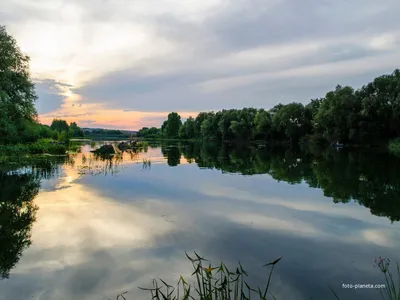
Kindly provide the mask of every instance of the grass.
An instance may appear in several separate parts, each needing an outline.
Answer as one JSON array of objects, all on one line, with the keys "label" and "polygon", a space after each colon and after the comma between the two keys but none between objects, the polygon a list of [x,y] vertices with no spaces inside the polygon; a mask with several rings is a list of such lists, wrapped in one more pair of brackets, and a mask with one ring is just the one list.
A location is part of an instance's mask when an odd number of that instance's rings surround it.
[{"label": "grass", "polygon": [[[195,284],[190,284],[181,276],[175,286],[170,285],[161,279],[157,280],[153,280],[153,288],[146,288],[138,287],[151,293],[151,299],[160,300],[185,300],[190,299],[213,300],[231,300],[229,299],[240,300],[261,299],[263,300],[276,298],[270,293],[270,284],[274,267],[281,259],[280,257],[273,262],[263,265],[270,268],[267,282],[263,288],[257,287],[257,289],[250,287],[246,280],[248,273],[245,271],[240,263],[236,270],[229,270],[225,264],[221,262],[220,265],[212,267],[211,264],[206,265],[207,260],[201,257],[195,252],[195,257],[193,258],[186,253],[187,258],[191,261],[194,271],[192,274],[195,280]],[[123,293],[119,296],[123,297]]]},{"label": "grass", "polygon": [[397,280],[393,275],[390,269],[390,260],[379,257],[375,261],[375,267],[383,273],[385,278],[386,287],[383,293],[382,289],[378,289],[382,299],[387,300],[385,299],[392,300],[400,300],[400,267],[399,263],[396,263]]},{"label": "grass", "polygon": [[67,145],[62,143],[56,142],[52,140],[47,139],[43,139],[37,141],[33,143],[27,144],[4,145],[0,145],[0,156],[8,156],[32,154],[47,154],[62,155],[66,154],[67,149]]},{"label": "grass", "polygon": [[142,170],[149,169],[151,168],[151,159],[149,158],[143,158],[142,163]]},{"label": "grass", "polygon": [[147,145],[149,145],[147,141],[138,141],[135,146],[139,148],[144,148],[149,146]]},{"label": "grass", "polygon": [[148,150],[149,145],[147,141],[138,141],[135,146],[135,149],[140,151],[147,152]]},{"label": "grass", "polygon": [[[162,279],[154,280],[151,288],[147,288],[139,287],[139,289],[150,292],[152,300],[192,300],[196,299],[205,300],[243,300],[258,299],[262,300],[273,299],[277,300],[270,291],[270,285],[273,271],[276,265],[282,259],[279,258],[274,261],[263,266],[270,268],[264,288],[252,288],[246,280],[248,274],[239,263],[235,270],[229,270],[226,265],[222,262],[217,266],[206,265],[208,261],[194,252],[195,257],[190,257],[186,252],[185,254],[192,264],[194,272],[192,273],[193,283],[189,284],[187,280],[181,276],[174,286],[169,284]],[[384,274],[385,280],[386,288],[378,290],[383,300],[400,300],[400,264],[396,262],[396,267],[397,279],[392,273],[390,269],[390,260],[379,257],[375,261],[375,267]],[[125,296],[128,292],[118,294],[116,300],[126,300]],[[335,299],[340,300],[340,296],[328,285],[329,288]]]},{"label": "grass", "polygon": [[400,156],[400,137],[389,142],[388,148],[390,153],[391,153],[397,156]]}]

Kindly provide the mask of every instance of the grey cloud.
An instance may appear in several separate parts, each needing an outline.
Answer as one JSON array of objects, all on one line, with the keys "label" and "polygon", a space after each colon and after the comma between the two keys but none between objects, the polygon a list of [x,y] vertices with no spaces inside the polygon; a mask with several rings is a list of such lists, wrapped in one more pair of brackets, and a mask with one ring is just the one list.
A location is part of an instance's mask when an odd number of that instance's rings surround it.
[{"label": "grey cloud", "polygon": [[208,23],[211,32],[217,35],[220,41],[230,48],[247,48],[267,44],[273,44],[297,40],[345,36],[353,34],[374,34],[399,29],[397,12],[400,8],[400,3],[395,0],[389,0],[381,2],[366,0],[347,1],[343,0],[333,1],[308,0],[304,1],[289,0],[283,1],[273,1],[271,6],[267,0],[250,0],[235,12],[220,17]]},{"label": "grey cloud", "polygon": [[57,118],[61,118],[74,117],[89,116],[94,114],[92,113],[84,113],[80,114],[55,114],[49,115],[46,117]]},{"label": "grey cloud", "polygon": [[[400,6],[399,0],[383,0],[378,2],[371,0],[338,1],[318,0],[247,0],[229,1],[229,5],[210,14],[201,22],[193,22],[188,18],[179,18],[172,7],[163,13],[124,8],[130,3],[122,1],[84,1],[72,0],[82,14],[80,22],[83,34],[88,40],[98,23],[133,22],[142,24],[154,30],[160,40],[167,40],[179,46],[178,50],[170,56],[147,60],[121,71],[107,74],[73,91],[83,97],[83,103],[101,103],[104,107],[129,111],[197,111],[248,106],[271,107],[278,101],[284,103],[295,101],[306,102],[313,97],[320,97],[337,84],[359,86],[384,73],[388,73],[397,67],[395,58],[388,63],[388,55],[400,54],[398,13]],[[352,62],[364,58],[366,64],[378,58],[386,61],[383,65],[350,70],[346,69],[322,76],[318,74],[304,76],[280,75],[275,78],[271,75],[297,68],[315,66],[320,68],[327,64]],[[232,77],[253,75],[257,76],[262,73],[271,73],[269,77],[237,86],[233,85],[223,91],[204,92],[201,87],[203,83],[220,78],[228,80]],[[228,59],[243,51],[272,47],[278,54],[280,47],[293,47],[293,53],[272,59],[263,59],[262,51],[260,61],[237,61]],[[52,93],[39,91],[39,112],[48,112],[59,106],[62,99]],[[368,40],[387,33],[396,33],[397,42],[386,49],[372,49]],[[20,9],[22,17],[43,18],[42,14],[28,6]],[[296,46],[314,43],[320,45],[319,51],[297,52]],[[12,15],[10,8],[2,14]]]},{"label": "grey cloud", "polygon": [[[247,106],[270,107],[276,104],[277,99],[281,102],[285,103],[293,101],[306,102],[311,98],[324,96],[326,92],[333,88],[338,84],[361,86],[381,74],[393,71],[385,66],[369,71],[361,70],[356,74],[347,75],[345,70],[341,75],[293,77],[289,75],[266,79],[254,84],[250,83],[243,86],[231,88],[222,92],[203,93],[196,85],[209,80],[244,75],[254,75],[267,71],[273,73],[300,67],[317,66],[329,63],[351,61],[355,59],[378,57],[386,53],[351,44],[344,44],[322,49],[317,53],[312,53],[297,57],[278,59],[274,61],[242,68],[227,65],[232,71],[215,69],[210,65],[210,70],[202,69],[193,62],[194,66],[185,66],[184,70],[179,71],[178,66],[175,74],[170,74],[142,77],[139,74],[132,76],[130,71],[124,71],[109,75],[82,88],[75,90],[76,93],[83,95],[87,102],[102,102],[107,108],[121,108],[127,111],[131,110],[154,111],[194,111],[240,107]],[[204,61],[205,66],[209,63]]]},{"label": "grey cloud", "polygon": [[60,87],[70,87],[70,85],[63,83],[50,79],[45,79],[41,80],[35,80],[35,85],[38,96],[37,107],[38,113],[42,114],[57,110],[60,107],[64,100],[64,96],[60,95],[61,92]]},{"label": "grey cloud", "polygon": [[58,87],[73,87],[73,85],[65,83],[51,79],[36,79],[34,80],[36,84],[45,84],[49,86]]},{"label": "grey cloud", "polygon": [[[202,23],[191,23],[177,18],[170,14],[156,16],[152,20],[157,26],[160,37],[181,42],[189,46],[191,60],[179,59],[180,53],[176,54],[177,63],[163,74],[150,76],[141,74],[140,68],[134,72],[130,69],[106,76],[74,91],[84,96],[87,102],[101,102],[110,108],[121,108],[126,110],[161,111],[194,111],[246,106],[271,107],[278,97],[282,103],[293,101],[308,102],[311,94],[318,98],[328,91],[321,88],[333,87],[337,84],[362,84],[385,72],[390,72],[397,66],[376,68],[373,72],[362,70],[348,77],[344,69],[342,74],[329,76],[329,84],[326,78],[303,79],[299,77],[295,78],[265,79],[262,83],[248,84],[221,92],[205,93],[195,87],[200,83],[219,78],[255,74],[262,72],[277,72],[301,67],[372,58],[387,55],[399,50],[377,50],[350,38],[367,35],[372,38],[376,35],[400,29],[395,12],[400,8],[398,1],[390,0],[384,1],[385,5],[370,0],[364,1],[359,0],[350,2],[342,0],[334,2],[309,0],[300,2],[294,0],[280,1],[248,0],[235,2],[222,13],[211,16]],[[236,61],[218,66],[218,60],[242,50],[273,46],[279,51],[279,46],[322,41],[330,41],[317,52],[301,53],[294,52],[292,56],[279,58],[256,64],[235,65]],[[360,77],[366,81],[360,82]],[[189,53],[182,53],[183,57]]]}]

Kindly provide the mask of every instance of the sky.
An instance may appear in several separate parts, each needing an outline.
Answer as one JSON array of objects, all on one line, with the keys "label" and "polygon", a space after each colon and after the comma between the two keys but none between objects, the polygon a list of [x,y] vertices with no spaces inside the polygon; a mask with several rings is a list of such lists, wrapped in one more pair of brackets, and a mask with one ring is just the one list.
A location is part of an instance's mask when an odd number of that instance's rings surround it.
[{"label": "sky", "polygon": [[400,24],[398,17],[400,1],[392,0],[209,0],[2,0],[0,4],[0,25],[6,25],[8,32],[15,37],[22,51],[31,57],[31,75],[36,84],[38,96],[37,109],[41,123],[49,124],[55,117],[77,122],[81,127],[98,127],[137,130],[144,126],[159,126],[171,111],[178,111],[183,119],[204,111],[249,107],[270,108],[279,103],[301,102],[306,104],[310,99],[322,97],[338,84],[359,87],[380,75],[387,74],[400,67]]}]

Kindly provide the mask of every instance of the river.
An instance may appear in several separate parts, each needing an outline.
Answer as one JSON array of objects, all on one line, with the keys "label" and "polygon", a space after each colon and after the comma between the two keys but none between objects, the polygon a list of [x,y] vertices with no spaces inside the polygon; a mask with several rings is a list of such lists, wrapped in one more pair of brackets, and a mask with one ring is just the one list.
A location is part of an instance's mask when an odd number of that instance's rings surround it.
[{"label": "river", "polygon": [[89,152],[94,145],[83,144],[80,152],[66,157],[44,157],[0,166],[0,276],[0,299],[68,300],[73,299],[115,299],[117,294],[127,291],[126,299],[150,299],[150,294],[137,288],[151,286],[153,278],[161,278],[174,285],[182,274],[189,281],[193,269],[184,252],[190,255],[195,251],[215,264],[223,261],[234,268],[239,260],[249,274],[249,283],[262,286],[267,280],[268,269],[261,266],[282,256],[272,275],[271,292],[278,299],[335,299],[329,286],[343,299],[381,299],[376,289],[344,289],[341,284],[385,284],[383,274],[373,266],[375,257],[389,257],[393,268],[396,261],[400,262],[400,175],[400,159],[378,150],[354,151],[328,149],[307,151],[299,149],[272,149],[265,147],[192,143],[155,143],[140,151],[118,155],[110,159],[98,158]]}]

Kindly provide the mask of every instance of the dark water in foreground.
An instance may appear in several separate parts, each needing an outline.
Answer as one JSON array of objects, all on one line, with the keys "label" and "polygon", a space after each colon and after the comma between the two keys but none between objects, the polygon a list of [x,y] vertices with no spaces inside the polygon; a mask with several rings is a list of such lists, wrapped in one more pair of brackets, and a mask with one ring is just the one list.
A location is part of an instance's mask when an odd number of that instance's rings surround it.
[{"label": "dark water in foreground", "polygon": [[39,299],[44,300],[97,299],[114,299],[118,293],[129,291],[128,299],[151,299],[136,286],[150,286],[153,278],[162,278],[171,283],[176,282],[180,274],[190,276],[191,266],[183,252],[195,251],[216,263],[222,260],[233,267],[239,259],[256,285],[264,283],[267,271],[260,266],[283,255],[273,274],[271,291],[277,299],[335,299],[328,286],[333,287],[341,299],[380,299],[378,291],[373,289],[342,289],[342,283],[384,284],[383,275],[373,267],[374,258],[380,256],[400,262],[400,175],[400,160],[384,153],[372,152],[317,151],[309,152],[195,144],[165,144],[141,153],[128,153],[110,160],[97,159],[87,152],[90,147],[86,145],[81,152],[66,158],[41,158],[22,166],[2,166],[0,173],[0,277],[10,277],[0,281],[0,299]]}]

